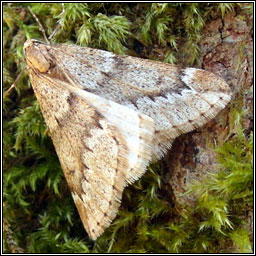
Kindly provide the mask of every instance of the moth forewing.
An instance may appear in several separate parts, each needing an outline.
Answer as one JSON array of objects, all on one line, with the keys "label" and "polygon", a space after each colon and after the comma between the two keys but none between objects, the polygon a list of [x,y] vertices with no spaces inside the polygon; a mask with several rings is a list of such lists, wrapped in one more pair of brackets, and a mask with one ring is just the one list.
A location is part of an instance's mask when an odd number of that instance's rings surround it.
[{"label": "moth forewing", "polygon": [[228,86],[221,78],[206,71],[192,68],[183,69],[173,65],[126,56],[119,56],[105,51],[65,44],[49,45],[33,40],[29,40],[23,45],[32,85],[38,100],[66,178],[85,228],[91,238],[95,239],[102,234],[116,216],[125,186],[133,182],[142,176],[150,160],[161,158],[171,146],[173,140],[179,135],[201,126],[216,115],[230,100],[230,91]]}]

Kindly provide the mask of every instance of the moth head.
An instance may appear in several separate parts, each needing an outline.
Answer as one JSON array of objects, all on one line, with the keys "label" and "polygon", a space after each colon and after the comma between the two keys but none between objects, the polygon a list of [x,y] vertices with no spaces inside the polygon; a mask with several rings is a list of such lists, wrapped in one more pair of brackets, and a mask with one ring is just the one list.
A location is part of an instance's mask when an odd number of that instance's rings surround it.
[{"label": "moth head", "polygon": [[42,73],[46,73],[54,64],[52,56],[49,54],[48,50],[48,46],[42,42],[34,39],[30,39],[25,42],[24,47],[23,49],[27,64],[30,68],[35,69],[40,72]]}]

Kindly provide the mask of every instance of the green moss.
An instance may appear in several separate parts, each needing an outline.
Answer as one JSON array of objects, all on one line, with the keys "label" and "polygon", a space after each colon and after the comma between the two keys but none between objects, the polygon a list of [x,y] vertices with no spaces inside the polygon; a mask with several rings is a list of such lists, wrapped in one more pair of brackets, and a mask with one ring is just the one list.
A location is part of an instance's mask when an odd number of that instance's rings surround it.
[{"label": "green moss", "polygon": [[[163,168],[160,163],[151,165],[146,175],[140,180],[125,190],[119,216],[100,238],[95,242],[89,240],[83,228],[65,180],[52,144],[47,134],[45,125],[25,70],[21,75],[20,79],[16,81],[15,89],[7,91],[25,66],[22,48],[26,39],[33,38],[43,39],[42,32],[28,8],[37,15],[49,36],[59,24],[57,32],[53,38],[53,42],[69,42],[112,51],[117,53],[135,55],[172,63],[185,59],[184,64],[191,64],[197,61],[202,29],[205,23],[214,18],[223,16],[228,12],[240,7],[250,11],[250,6],[241,6],[237,4],[193,3],[94,3],[64,4],[65,12],[62,12],[63,5],[58,3],[10,3],[4,5],[3,11],[4,55],[4,151],[3,155],[4,171],[4,219],[8,226],[4,235],[5,252],[14,252],[12,245],[16,243],[18,250],[33,253],[112,252],[146,253],[176,253],[223,252],[231,243],[237,252],[250,252],[249,233],[244,221],[245,212],[252,209],[252,135],[246,138],[241,127],[241,111],[234,108],[230,115],[230,125],[232,132],[232,138],[217,149],[222,168],[216,173],[195,184],[189,191],[196,199],[196,206],[189,208],[174,208],[168,186],[162,182]],[[10,236],[15,242],[10,242]]]}]

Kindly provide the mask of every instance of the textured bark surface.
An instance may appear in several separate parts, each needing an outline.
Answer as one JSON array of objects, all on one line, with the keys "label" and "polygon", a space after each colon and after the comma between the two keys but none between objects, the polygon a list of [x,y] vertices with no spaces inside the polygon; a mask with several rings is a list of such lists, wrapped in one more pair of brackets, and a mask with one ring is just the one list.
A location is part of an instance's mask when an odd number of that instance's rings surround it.
[{"label": "textured bark surface", "polygon": [[227,137],[232,135],[232,128],[229,124],[229,113],[231,108],[241,108],[245,114],[243,118],[243,127],[248,134],[253,128],[253,91],[252,87],[253,79],[253,52],[252,27],[248,17],[231,14],[223,20],[219,19],[206,24],[203,34],[203,39],[201,45],[201,53],[200,64],[201,68],[212,72],[222,77],[230,86],[233,94],[232,99],[228,106],[211,121],[202,128],[180,137],[176,139],[166,159],[169,172],[167,178],[168,182],[172,189],[177,202],[192,204],[192,198],[186,197],[178,197],[179,194],[185,192],[188,186],[193,179],[201,179],[205,174],[217,171],[218,165],[215,152],[214,147],[224,142]]}]

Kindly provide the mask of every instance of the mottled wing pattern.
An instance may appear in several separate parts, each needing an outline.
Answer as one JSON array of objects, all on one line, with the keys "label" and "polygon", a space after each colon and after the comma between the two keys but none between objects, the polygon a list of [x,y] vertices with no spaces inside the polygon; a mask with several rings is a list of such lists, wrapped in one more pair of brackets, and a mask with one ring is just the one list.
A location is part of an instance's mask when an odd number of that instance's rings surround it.
[{"label": "mottled wing pattern", "polygon": [[216,116],[218,112],[224,108],[231,98],[231,94],[229,86],[219,77],[209,72],[203,70],[192,68],[187,68],[183,69],[177,66],[128,56],[118,56],[112,53],[100,50],[80,47],[72,45],[63,45],[61,44],[51,49],[58,62],[61,62],[63,66],[74,80],[78,81],[80,88],[135,110],[151,117],[154,121],[156,131],[153,141],[154,146],[153,153],[153,158],[159,159],[166,153],[167,149],[171,147],[171,142],[179,135],[190,131],[201,126]]},{"label": "mottled wing pattern", "polygon": [[[123,126],[115,124],[112,119],[109,121],[86,102],[83,98],[78,96],[59,81],[59,83],[54,80],[48,79],[43,75],[30,70],[30,76],[33,87],[38,100],[62,167],[73,197],[84,225],[91,238],[96,239],[112,221],[116,215],[120,204],[123,190],[126,185],[142,175],[150,159],[151,153],[151,143],[153,132],[153,124],[152,120],[125,107],[119,106],[119,114],[115,116],[116,120],[120,122]],[[130,176],[129,172],[133,168],[135,172],[135,176]],[[105,107],[112,103],[104,101]],[[129,131],[126,127],[131,126],[133,129]],[[94,105],[98,105],[94,97]],[[106,109],[106,116],[110,113]]]},{"label": "mottled wing pattern", "polygon": [[154,158],[160,159],[171,145],[172,141],[180,134],[190,131],[202,125],[215,116],[227,103],[230,99],[230,93],[228,85],[221,79],[211,73],[202,70],[191,68],[182,69],[176,66],[127,56],[118,56],[109,52],[66,44],[52,45],[46,45],[30,39],[24,46],[32,84],[50,133],[75,202],[86,230],[94,240],[99,236],[115,217],[120,203],[124,187],[142,176],[149,161]]},{"label": "mottled wing pattern", "polygon": [[126,107],[80,89],[71,85],[64,78],[60,80],[46,73],[50,71],[51,61],[43,58],[46,54],[40,57],[41,64],[37,59],[30,57],[40,53],[41,49],[31,48],[36,46],[30,43],[25,47],[31,82],[43,114],[66,178],[85,228],[92,239],[96,239],[112,221],[116,215],[120,204],[124,187],[138,178],[143,174],[148,163],[151,158],[152,148],[152,139],[154,131],[154,125],[152,119]]}]

